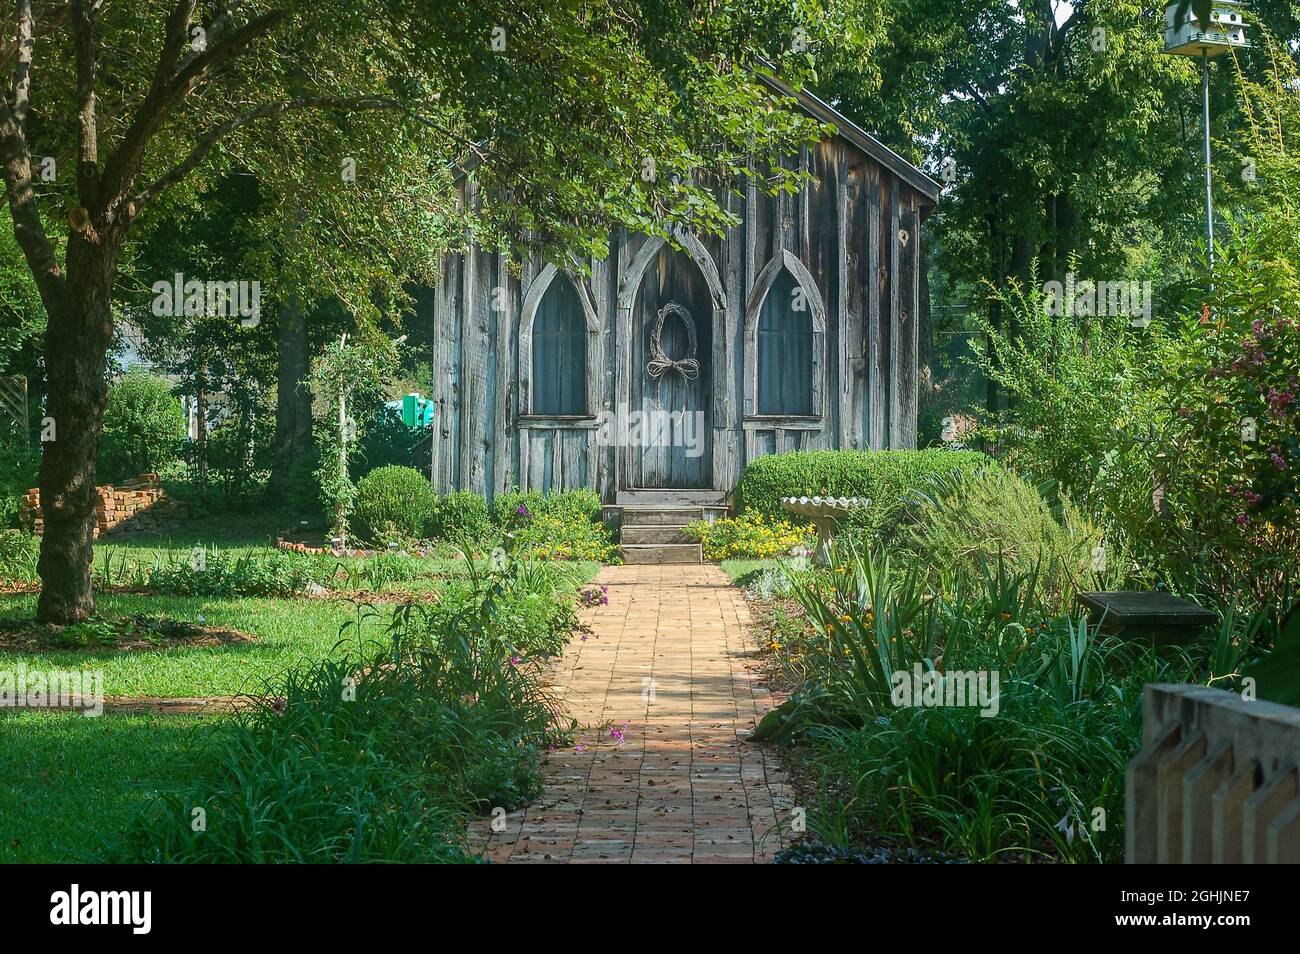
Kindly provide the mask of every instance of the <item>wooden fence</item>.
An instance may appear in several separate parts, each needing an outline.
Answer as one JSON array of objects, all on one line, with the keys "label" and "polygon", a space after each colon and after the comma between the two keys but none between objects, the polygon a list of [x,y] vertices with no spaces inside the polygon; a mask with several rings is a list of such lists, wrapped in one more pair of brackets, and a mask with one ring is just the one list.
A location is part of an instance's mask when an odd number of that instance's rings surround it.
[{"label": "wooden fence", "polygon": [[1131,863],[1300,863],[1300,709],[1259,701],[1245,701],[1236,693],[1200,686],[1158,684],[1146,686],[1144,698],[1144,747],[1128,764],[1126,795],[1126,862]]}]

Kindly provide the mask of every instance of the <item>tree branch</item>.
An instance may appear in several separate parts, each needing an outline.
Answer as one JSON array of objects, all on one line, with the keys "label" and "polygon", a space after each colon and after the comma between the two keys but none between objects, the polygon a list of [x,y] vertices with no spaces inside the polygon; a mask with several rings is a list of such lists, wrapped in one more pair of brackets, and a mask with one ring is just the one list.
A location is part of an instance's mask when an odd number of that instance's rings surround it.
[{"label": "tree branch", "polygon": [[24,123],[29,105],[30,74],[33,52],[33,18],[30,0],[19,0],[16,21],[16,43],[18,59],[11,99],[7,97],[0,104],[0,156],[15,236],[32,273],[48,313],[53,314],[65,305],[66,285],[53,245],[44,229],[33,187],[31,161]]},{"label": "tree branch", "polygon": [[95,208],[98,201],[99,176],[98,161],[98,139],[96,101],[98,54],[95,36],[95,18],[99,5],[98,0],[73,0],[72,30],[75,50],[76,85],[76,99],[78,110],[78,154],[77,187],[81,207],[86,209]]},{"label": "tree branch", "polygon": [[403,101],[377,97],[357,97],[349,98],[313,96],[268,103],[226,121],[210,129],[201,136],[185,159],[130,198],[131,216],[137,215],[168,188],[180,182],[202,162],[222,138],[237,129],[259,119],[301,109],[320,108],[339,108],[351,110],[390,109],[410,110],[411,105]]},{"label": "tree branch", "polygon": [[31,0],[19,0],[17,7],[16,39],[17,57],[10,96],[12,119],[23,129],[30,104],[30,74],[34,45],[33,29],[34,23]]},{"label": "tree branch", "polygon": [[[53,33],[61,29],[71,13],[71,0],[51,12],[42,24],[33,28],[34,38],[40,38]],[[16,38],[6,37],[0,43],[0,71],[8,71],[11,60],[18,54],[20,45]]]},{"label": "tree branch", "polygon": [[164,24],[163,48],[159,57],[149,91],[146,96],[146,102],[160,97],[175,73],[177,60],[185,46],[188,38],[187,30],[196,5],[196,0],[179,0]]},{"label": "tree branch", "polygon": [[[205,29],[205,48],[210,48],[230,27],[233,22],[234,15],[243,4],[243,0],[229,0],[221,11]],[[178,72],[184,72],[204,51],[200,49],[193,49],[181,62],[177,68]]]},{"label": "tree branch", "polygon": [[[174,106],[187,96],[210,71],[241,52],[254,41],[274,29],[285,17],[284,11],[273,11],[256,18],[246,25],[232,32],[224,42],[209,46],[195,56],[185,58],[185,65],[173,71],[171,65],[178,22],[183,41],[193,3],[183,0],[168,19],[168,35],[153,86],[141,105],[118,147],[105,163],[101,189],[105,204],[104,217],[106,221],[114,220],[134,188],[141,169],[146,148],[151,138],[164,123]],[[229,16],[238,5],[232,2],[221,16]],[[167,78],[157,83],[159,75]],[[185,23],[180,23],[182,10]]]}]

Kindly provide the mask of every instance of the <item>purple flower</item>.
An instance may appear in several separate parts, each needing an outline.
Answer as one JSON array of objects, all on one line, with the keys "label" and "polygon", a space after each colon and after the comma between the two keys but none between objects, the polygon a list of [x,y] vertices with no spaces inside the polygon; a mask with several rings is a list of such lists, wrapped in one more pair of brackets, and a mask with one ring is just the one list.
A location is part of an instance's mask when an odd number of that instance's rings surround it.
[{"label": "purple flower", "polygon": [[1282,456],[1275,450],[1270,452],[1270,460],[1279,471],[1283,471],[1286,470],[1286,462]]},{"label": "purple flower", "polygon": [[518,515],[528,518],[527,517],[531,516],[530,512],[525,504],[521,503],[518,507],[516,511]]},{"label": "purple flower", "polygon": [[1246,526],[1250,525],[1252,521],[1250,516],[1247,514],[1241,514],[1236,519],[1236,521],[1239,525]]},{"label": "purple flower", "polygon": [[513,667],[517,667],[523,662],[523,658],[517,655],[511,657],[510,663]]}]

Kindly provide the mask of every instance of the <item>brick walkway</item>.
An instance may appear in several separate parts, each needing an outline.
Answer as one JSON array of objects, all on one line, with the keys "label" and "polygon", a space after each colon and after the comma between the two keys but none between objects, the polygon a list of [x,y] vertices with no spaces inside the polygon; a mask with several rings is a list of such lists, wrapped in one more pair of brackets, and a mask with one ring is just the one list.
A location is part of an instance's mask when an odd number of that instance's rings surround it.
[{"label": "brick walkway", "polygon": [[554,671],[554,688],[579,726],[575,747],[549,755],[544,796],[536,804],[505,817],[505,831],[491,832],[488,819],[476,824],[471,835],[493,861],[557,863],[747,863],[768,861],[786,842],[778,829],[790,829],[791,792],[770,750],[740,741],[773,703],[749,667],[748,610],[742,595],[716,565],[606,567],[595,582],[609,586],[609,605],[584,613],[594,633],[584,641],[576,636]]}]

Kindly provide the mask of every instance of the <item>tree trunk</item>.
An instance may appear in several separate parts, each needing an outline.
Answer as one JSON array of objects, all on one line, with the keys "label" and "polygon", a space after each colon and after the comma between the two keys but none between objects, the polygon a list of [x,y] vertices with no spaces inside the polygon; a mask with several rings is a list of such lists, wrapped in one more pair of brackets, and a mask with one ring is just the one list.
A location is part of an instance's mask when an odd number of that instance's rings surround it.
[{"label": "tree trunk", "polygon": [[48,308],[45,357],[49,385],[47,415],[54,423],[53,439],[44,443],[38,481],[44,526],[38,568],[42,583],[36,618],[47,623],[72,624],[95,614],[91,577],[95,523],[95,476],[103,414],[108,396],[106,358],[113,331],[111,300],[116,268],[116,250],[89,244],[74,235],[69,241],[67,292],[64,307]]},{"label": "tree trunk", "polygon": [[196,401],[196,424],[195,437],[197,464],[197,478],[199,486],[206,500],[207,490],[208,450],[208,429],[207,425],[208,407],[208,395],[206,369],[206,362],[201,362],[197,368],[195,381]]},{"label": "tree trunk", "polygon": [[307,382],[309,360],[306,324],[298,299],[295,295],[279,308],[276,427],[270,483],[273,499],[288,500],[287,494],[299,477],[309,471],[313,453],[311,397]]}]

